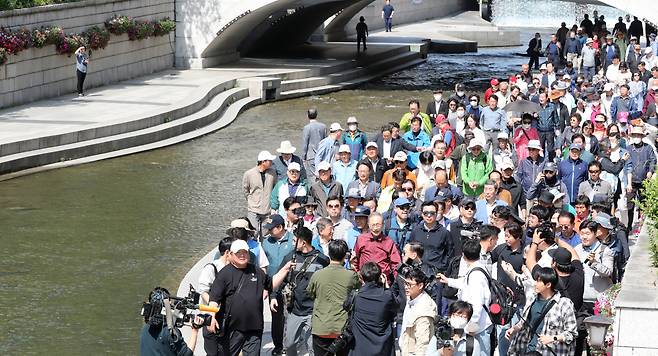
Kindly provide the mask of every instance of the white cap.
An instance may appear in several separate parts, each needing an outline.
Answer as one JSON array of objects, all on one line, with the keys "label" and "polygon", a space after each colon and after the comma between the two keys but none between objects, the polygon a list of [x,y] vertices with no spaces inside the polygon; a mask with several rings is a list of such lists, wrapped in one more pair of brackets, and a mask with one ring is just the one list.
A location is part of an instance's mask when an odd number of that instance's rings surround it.
[{"label": "white cap", "polygon": [[478,146],[481,148],[485,146],[485,144],[479,140],[474,138],[470,141],[468,146],[468,150],[470,150],[474,147]]},{"label": "white cap", "polygon": [[501,171],[503,171],[509,168],[512,169],[515,167],[513,162],[509,157],[505,157],[502,161],[500,167]]},{"label": "white cap", "polygon": [[547,67],[545,63],[540,66],[540,70],[547,70]]},{"label": "white cap", "polygon": [[230,250],[232,253],[236,253],[240,251],[241,250],[249,251],[249,247],[246,241],[242,240],[234,240],[231,245]]},{"label": "white cap", "polygon": [[394,156],[393,161],[406,161],[407,159],[407,155],[406,153],[402,151],[398,151]]},{"label": "white cap", "polygon": [[507,134],[503,132],[500,132],[499,134],[498,132],[497,139],[503,139],[508,140],[509,138]]},{"label": "white cap", "polygon": [[634,134],[640,134],[644,135],[645,133],[644,128],[640,126],[633,126],[630,133],[631,135]]},{"label": "white cap", "polygon": [[340,146],[338,152],[341,153],[351,153],[351,151],[349,145],[345,144],[341,145]]},{"label": "white cap", "polygon": [[535,149],[542,150],[542,148],[539,140],[529,140],[528,143],[527,148],[530,149]]},{"label": "white cap", "polygon": [[366,149],[372,147],[376,148],[377,150],[378,148],[378,146],[376,142],[371,141],[367,143],[366,148]]},{"label": "white cap", "polygon": [[568,74],[564,74],[563,78],[562,78],[563,80],[570,79],[571,79],[571,76]]},{"label": "white cap", "polygon": [[232,228],[243,228],[247,230],[251,231],[250,227],[249,226],[249,222],[245,219],[234,219],[236,220],[232,220],[230,226]]},{"label": "white cap", "polygon": [[291,162],[288,166],[287,170],[290,171],[301,171],[301,167],[299,163],[295,162]]},{"label": "white cap", "polygon": [[446,163],[442,160],[437,160],[432,162],[431,167],[436,170],[437,169],[446,169],[445,164]]},{"label": "white cap", "polygon": [[291,142],[289,141],[282,141],[279,148],[278,147],[276,151],[279,153],[286,154],[293,154],[296,150],[296,148],[292,146]]},{"label": "white cap", "polygon": [[317,167],[317,172],[322,171],[330,170],[331,169],[331,165],[330,163],[326,161],[323,161],[319,163]]},{"label": "white cap", "polygon": [[330,126],[330,132],[343,131],[343,129],[339,123],[332,123]]},{"label": "white cap", "polygon": [[258,154],[258,159],[256,160],[260,162],[263,161],[271,161],[277,158],[273,155],[268,152],[270,151],[262,151]]},{"label": "white cap", "polygon": [[604,91],[610,91],[614,89],[615,88],[615,84],[611,83],[606,83],[604,86],[603,92]]},{"label": "white cap", "polygon": [[356,123],[358,123],[357,118],[353,116],[351,116],[347,118],[347,124]]},{"label": "white cap", "polygon": [[652,48],[650,47],[646,47],[644,51],[645,55],[646,54],[652,53]]}]

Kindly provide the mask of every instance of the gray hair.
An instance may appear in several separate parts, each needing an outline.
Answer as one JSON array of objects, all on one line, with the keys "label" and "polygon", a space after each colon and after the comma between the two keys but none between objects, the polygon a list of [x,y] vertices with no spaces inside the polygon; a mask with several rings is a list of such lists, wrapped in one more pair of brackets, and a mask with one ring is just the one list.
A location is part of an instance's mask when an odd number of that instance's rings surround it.
[{"label": "gray hair", "polygon": [[327,227],[333,224],[331,220],[327,218],[323,217],[324,218],[320,218],[316,223],[316,227],[318,232],[318,234]]}]

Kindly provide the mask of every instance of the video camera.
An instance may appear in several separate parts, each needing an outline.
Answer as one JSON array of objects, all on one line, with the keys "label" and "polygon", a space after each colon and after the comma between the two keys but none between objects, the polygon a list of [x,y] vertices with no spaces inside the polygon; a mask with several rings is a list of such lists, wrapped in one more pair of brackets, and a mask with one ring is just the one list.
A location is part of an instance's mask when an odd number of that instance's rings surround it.
[{"label": "video camera", "polygon": [[[183,327],[184,323],[194,320],[195,314],[188,312],[188,310],[196,310],[214,313],[218,311],[218,308],[205,305],[199,303],[200,294],[190,284],[190,293],[185,297],[175,297],[170,295],[166,289],[156,288],[156,290],[164,291],[161,299],[151,297],[148,302],[143,303],[140,315],[144,317],[145,323],[154,324],[159,324],[166,319],[167,327]],[[193,323],[192,327],[199,328],[210,325],[213,315],[209,314],[199,314],[204,320],[202,324],[198,325]]]},{"label": "video camera", "polygon": [[473,223],[466,225],[464,225],[460,231],[460,236],[464,238],[471,239],[475,239],[479,240],[480,238],[480,229],[482,226],[482,224],[478,222],[473,222]]},{"label": "video camera", "polygon": [[437,349],[452,347],[453,343],[452,337],[454,334],[454,328],[450,325],[449,318],[445,316],[439,315],[435,322],[435,335],[437,342]]}]

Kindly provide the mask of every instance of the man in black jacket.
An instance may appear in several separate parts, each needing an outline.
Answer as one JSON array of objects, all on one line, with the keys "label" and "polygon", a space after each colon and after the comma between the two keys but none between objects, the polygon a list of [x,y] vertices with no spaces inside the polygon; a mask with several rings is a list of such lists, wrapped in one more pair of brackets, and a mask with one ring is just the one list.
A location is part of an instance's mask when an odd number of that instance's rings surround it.
[{"label": "man in black jacket", "polygon": [[[378,157],[383,160],[386,166],[384,172],[389,169],[393,168],[392,160],[396,153],[402,151],[416,151],[416,147],[398,136],[396,139],[393,135],[394,126],[389,124],[382,126],[380,134],[377,135],[374,140],[378,148]],[[399,130],[399,125],[397,129]]]},{"label": "man in black jacket", "polygon": [[[307,227],[301,227],[295,230],[296,242],[296,249],[282,261],[282,265],[286,265],[290,260],[294,265],[292,272],[287,275],[280,288],[271,299],[270,307],[273,311],[287,306],[289,313],[287,319],[284,344],[288,356],[296,356],[300,347],[312,353],[313,348],[312,344],[311,323],[314,300],[307,294],[306,290],[313,273],[329,265],[329,259],[312,246],[313,233]],[[293,288],[291,304],[286,306],[279,305],[276,296],[282,292],[290,282]]]},{"label": "man in black jacket", "polygon": [[429,115],[433,122],[434,118],[435,119],[438,114],[442,114],[448,117],[448,104],[443,98],[443,89],[436,89],[433,93],[433,100],[428,103],[426,111],[426,114]]},{"label": "man in black jacket", "polygon": [[471,198],[463,198],[460,202],[459,206],[460,212],[460,216],[455,220],[450,223],[450,232],[451,238],[454,248],[454,253],[449,257],[461,256],[462,252],[462,241],[466,238],[462,236],[462,230],[466,230],[472,232],[478,228],[482,223],[474,219],[475,211],[476,213],[476,206],[475,201]]},{"label": "man in black jacket", "polygon": [[423,262],[428,264],[432,268],[434,272],[445,272],[448,266],[449,259],[454,255],[454,247],[452,239],[447,229],[437,222],[437,206],[431,201],[426,201],[421,205],[423,222],[419,223],[412,231],[410,237],[410,241],[418,241],[423,245],[425,252],[423,258]]},{"label": "man in black jacket", "polygon": [[[504,159],[500,167],[501,171],[501,182],[500,187],[509,191],[512,199],[511,207],[519,207],[521,216],[524,217],[526,212],[526,206],[527,204],[524,190],[522,185],[515,180],[514,173],[514,163],[509,159]],[[518,213],[515,209],[514,214]]]},{"label": "man in black jacket", "polygon": [[528,47],[527,52],[530,58],[528,65],[529,67],[533,68],[533,62],[534,64],[534,69],[539,71],[539,58],[542,47],[541,37],[539,33],[535,33],[535,37],[530,40]]}]

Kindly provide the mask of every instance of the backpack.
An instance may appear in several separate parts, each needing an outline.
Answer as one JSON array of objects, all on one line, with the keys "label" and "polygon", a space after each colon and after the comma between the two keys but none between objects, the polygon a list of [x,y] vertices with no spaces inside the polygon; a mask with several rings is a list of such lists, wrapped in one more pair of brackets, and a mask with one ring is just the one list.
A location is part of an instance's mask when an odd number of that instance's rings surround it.
[{"label": "backpack", "polygon": [[490,299],[489,306],[483,305],[483,307],[487,312],[491,321],[495,325],[505,325],[510,322],[516,310],[513,292],[510,290],[497,280],[492,279],[488,273],[482,267],[475,267],[466,276],[468,284],[468,279],[473,271],[480,271],[487,277],[489,289],[491,295]]},{"label": "backpack", "polygon": [[[461,258],[461,256],[453,256],[449,261],[448,266],[445,273],[446,277],[451,278],[458,278],[459,269]],[[443,289],[442,296],[449,299],[456,299],[458,291],[457,288],[450,287],[446,284]]]}]

